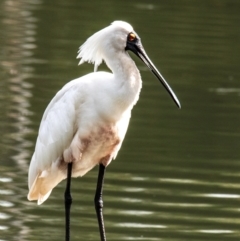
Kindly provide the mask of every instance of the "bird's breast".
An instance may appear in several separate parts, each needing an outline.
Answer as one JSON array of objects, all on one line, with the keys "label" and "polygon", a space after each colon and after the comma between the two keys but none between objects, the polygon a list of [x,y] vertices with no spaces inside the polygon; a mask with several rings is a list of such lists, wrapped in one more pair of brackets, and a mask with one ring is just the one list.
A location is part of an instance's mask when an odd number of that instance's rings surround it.
[{"label": "bird's breast", "polygon": [[105,125],[107,126],[101,126],[95,129],[95,128],[85,137],[80,138],[81,146],[82,144],[82,148],[81,150],[83,155],[91,154],[96,156],[101,159],[102,158],[108,155],[111,155],[114,151],[116,146],[120,143],[120,139],[119,137],[117,128],[109,125]]},{"label": "bird's breast", "polygon": [[103,126],[92,127],[91,131],[86,134],[76,133],[72,142],[69,148],[65,152],[64,161],[66,162],[73,161],[73,176],[82,176],[96,165],[101,163],[106,166],[107,166],[116,155],[119,149],[120,145],[122,141],[119,135],[117,126],[105,125],[101,125]]}]

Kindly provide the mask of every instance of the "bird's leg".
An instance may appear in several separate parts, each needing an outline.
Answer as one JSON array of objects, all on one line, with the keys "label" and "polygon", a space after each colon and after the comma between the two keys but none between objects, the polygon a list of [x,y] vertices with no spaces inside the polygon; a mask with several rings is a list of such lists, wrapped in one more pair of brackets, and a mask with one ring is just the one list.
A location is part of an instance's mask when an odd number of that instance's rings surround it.
[{"label": "bird's leg", "polygon": [[70,240],[70,210],[72,202],[72,199],[70,191],[71,183],[72,166],[72,162],[70,162],[69,164],[68,162],[67,177],[67,181],[65,193],[64,195],[65,199],[65,223],[66,227],[65,240],[68,241]]},{"label": "bird's leg", "polygon": [[99,167],[99,171],[97,185],[94,202],[95,202],[95,207],[98,220],[99,227],[100,233],[101,241],[106,241],[106,237],[104,224],[103,215],[103,204],[102,193],[104,178],[105,170],[105,166],[102,164],[100,164]]}]

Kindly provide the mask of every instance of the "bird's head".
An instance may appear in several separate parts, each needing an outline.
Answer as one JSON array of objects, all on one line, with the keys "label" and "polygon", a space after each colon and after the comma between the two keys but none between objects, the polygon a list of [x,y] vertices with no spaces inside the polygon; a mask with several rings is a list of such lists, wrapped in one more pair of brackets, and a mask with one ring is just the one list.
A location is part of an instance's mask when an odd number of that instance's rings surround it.
[{"label": "bird's head", "polygon": [[97,32],[87,39],[85,43],[81,45],[79,49],[77,58],[81,59],[79,64],[85,63],[83,62],[93,63],[95,66],[94,70],[96,71],[98,66],[100,65],[105,57],[106,52],[113,53],[119,51],[124,51],[126,47],[128,34],[134,30],[131,25],[125,22],[121,21],[114,21],[111,25]]},{"label": "bird's head", "polygon": [[140,38],[137,34],[133,29],[131,25],[123,21],[114,21],[111,25],[97,32],[87,39],[85,43],[79,49],[77,58],[81,59],[79,64],[86,62],[94,64],[94,71],[96,71],[98,67],[106,57],[106,54],[112,54],[111,58],[114,58],[116,52],[130,51],[137,55],[147,66],[152,72],[159,80],[170,95],[178,107],[181,108],[180,102],[166,81],[151,61],[147,55],[142,45]]}]

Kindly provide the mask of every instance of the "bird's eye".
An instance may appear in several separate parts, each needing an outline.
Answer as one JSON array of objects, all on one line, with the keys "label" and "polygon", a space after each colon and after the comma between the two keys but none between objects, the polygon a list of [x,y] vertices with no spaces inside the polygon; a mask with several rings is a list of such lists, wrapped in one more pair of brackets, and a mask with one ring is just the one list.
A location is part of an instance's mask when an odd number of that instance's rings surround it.
[{"label": "bird's eye", "polygon": [[128,41],[132,42],[132,41],[136,40],[136,35],[133,33],[129,33],[128,37]]}]

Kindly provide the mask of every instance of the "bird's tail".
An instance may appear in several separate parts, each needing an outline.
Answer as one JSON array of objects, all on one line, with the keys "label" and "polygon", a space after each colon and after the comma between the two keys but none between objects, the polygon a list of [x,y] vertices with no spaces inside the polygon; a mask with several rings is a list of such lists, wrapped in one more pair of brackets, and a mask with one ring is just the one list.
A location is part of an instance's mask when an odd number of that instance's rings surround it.
[{"label": "bird's tail", "polygon": [[53,188],[60,182],[64,179],[66,178],[66,174],[60,170],[57,166],[57,162],[53,162],[51,166],[46,170],[42,171],[37,170],[35,167],[34,162],[34,156],[33,156],[30,167],[29,172],[29,187],[28,200],[31,201],[36,200],[38,201],[38,205],[42,204],[50,195]]},{"label": "bird's tail", "polygon": [[46,185],[43,183],[45,182],[44,178],[39,177],[39,175],[38,175],[35,180],[29,191],[28,196],[28,200],[30,201],[37,200],[38,205],[42,204],[46,199],[50,196],[52,189],[48,190],[47,188],[46,190]]}]

